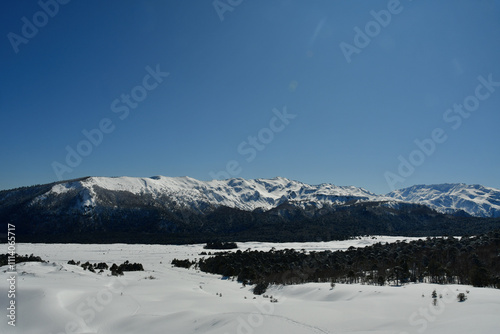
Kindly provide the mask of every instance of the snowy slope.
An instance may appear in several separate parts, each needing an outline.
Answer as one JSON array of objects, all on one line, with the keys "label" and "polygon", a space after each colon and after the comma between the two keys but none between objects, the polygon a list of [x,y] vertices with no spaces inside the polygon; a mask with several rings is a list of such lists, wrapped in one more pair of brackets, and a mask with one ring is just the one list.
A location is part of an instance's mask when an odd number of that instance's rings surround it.
[{"label": "snowy slope", "polygon": [[486,217],[500,217],[500,190],[479,185],[468,185],[460,183],[460,184],[421,185],[416,185],[408,188],[397,190],[387,194],[387,196],[398,200],[426,205],[443,213],[453,213],[459,210],[462,210],[473,216]]},{"label": "snowy slope", "polygon": [[[27,334],[52,333],[161,334],[165,333],[206,334],[244,333],[248,334],[273,333],[279,334],[350,333],[396,334],[405,333],[452,334],[497,333],[500,326],[500,290],[454,285],[411,284],[404,287],[337,284],[333,291],[328,283],[314,283],[286,286],[272,286],[267,292],[279,301],[271,304],[269,299],[258,295],[255,300],[250,287],[231,281],[221,280],[221,276],[206,274],[192,269],[172,268],[169,262],[174,258],[194,258],[203,250],[201,245],[174,246],[144,245],[18,244],[18,253],[39,255],[51,263],[26,263],[17,265],[17,320],[15,328],[8,325],[6,316],[8,295],[6,266],[0,268],[0,304],[4,319],[0,323],[0,333],[22,333]],[[261,249],[291,247],[308,251],[322,249],[345,249],[350,246],[358,247],[377,242],[395,242],[394,238],[379,237],[339,242],[295,244],[275,244],[241,243],[241,248]],[[91,262],[122,263],[126,260],[143,263],[146,272],[127,272],[119,279],[108,275],[109,271],[97,275],[66,263],[71,259]],[[436,306],[432,305],[431,293],[434,289],[443,296]],[[456,294],[467,291],[467,302],[457,303]]]},{"label": "snowy slope", "polygon": [[287,201],[298,203],[307,203],[314,202],[320,206],[326,204],[341,204],[351,201],[394,200],[374,194],[364,189],[351,186],[336,186],[331,184],[309,185],[303,183],[282,178],[246,180],[241,178],[224,180],[201,181],[188,177],[171,177],[158,176],[150,178],[120,177],[113,178],[105,177],[91,177],[76,181],[56,184],[46,193],[35,198],[34,202],[44,201],[50,195],[64,194],[71,190],[79,191],[81,199],[80,203],[84,206],[93,206],[99,201],[97,188],[120,192],[128,192],[135,195],[151,195],[153,199],[166,195],[180,205],[196,208],[205,205],[224,206],[249,211],[257,209],[269,210]]}]

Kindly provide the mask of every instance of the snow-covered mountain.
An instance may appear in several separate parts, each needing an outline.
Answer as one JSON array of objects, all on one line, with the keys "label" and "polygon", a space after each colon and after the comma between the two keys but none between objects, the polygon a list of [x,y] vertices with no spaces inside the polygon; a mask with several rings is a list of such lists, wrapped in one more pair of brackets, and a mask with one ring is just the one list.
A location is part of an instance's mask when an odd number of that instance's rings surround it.
[{"label": "snow-covered mountain", "polygon": [[[384,205],[395,208],[404,203],[412,203],[424,205],[443,213],[454,214],[463,211],[470,215],[480,217],[500,217],[500,190],[479,185],[453,184],[427,185],[418,185],[394,191],[386,195],[378,195],[362,188],[351,186],[338,186],[330,184],[311,185],[280,177],[269,179],[257,179],[249,180],[238,178],[223,180],[201,181],[188,177],[175,177],[155,176],[150,178],[134,177],[89,177],[46,185],[39,188],[37,194],[29,199],[30,204],[48,207],[58,206],[62,198],[73,198],[73,208],[85,212],[91,212],[94,207],[101,205],[117,205],[127,202],[154,202],[156,206],[179,209],[188,209],[203,213],[208,208],[227,207],[247,211],[259,210],[268,211],[286,202],[294,206],[320,209],[325,206],[333,206],[363,202],[384,202]],[[0,193],[0,206],[10,191]]]},{"label": "snow-covered mountain", "polygon": [[156,200],[167,197],[178,206],[185,208],[200,209],[209,206],[223,206],[248,211],[259,209],[266,211],[276,207],[285,202],[296,204],[313,204],[320,209],[324,204],[335,205],[359,201],[394,201],[394,199],[372,193],[364,189],[351,186],[337,186],[330,184],[311,185],[279,177],[268,179],[247,180],[239,178],[224,180],[201,181],[188,177],[172,177],[157,176],[149,178],[127,177],[89,177],[73,181],[56,183],[48,191],[41,194],[32,200],[33,203],[42,204],[46,201],[51,201],[58,195],[70,192],[78,192],[79,198],[77,204],[83,208],[90,209],[100,201],[99,190],[105,190],[118,193],[125,192],[140,196],[146,196]]},{"label": "snow-covered mountain", "polygon": [[[394,191],[386,195],[378,195],[362,188],[351,186],[338,186],[331,184],[310,185],[280,177],[250,180],[239,178],[224,180],[201,181],[188,177],[176,177],[154,176],[149,178],[137,177],[89,177],[55,183],[47,186],[34,197],[30,199],[30,203],[49,207],[55,205],[61,198],[70,196],[77,199],[73,202],[74,208],[89,212],[94,207],[107,203],[116,205],[116,198],[129,198],[134,197],[136,201],[152,201],[161,206],[180,209],[192,209],[199,212],[209,208],[226,207],[249,211],[258,209],[268,211],[286,202],[299,207],[312,206],[319,209],[326,205],[331,206],[360,202],[385,202],[385,206],[396,207],[404,202],[424,205],[443,213],[453,214],[463,211],[470,215],[478,217],[500,217],[500,190],[479,185],[454,184],[418,185]],[[111,200],[109,193],[115,194]],[[4,201],[0,195],[0,204]]]},{"label": "snow-covered mountain", "polygon": [[425,205],[443,213],[454,213],[461,210],[473,216],[484,217],[500,217],[500,190],[479,185],[468,185],[460,183],[460,184],[419,185],[391,192],[386,196],[402,201],[416,203]]},{"label": "snow-covered mountain", "polygon": [[[34,242],[107,242],[194,243],[217,239],[275,241],[301,241],[341,239],[356,235],[380,234],[417,236],[428,235],[457,235],[481,233],[498,228],[500,220],[479,217],[498,217],[498,191],[490,188],[461,185],[452,191],[447,185],[435,186],[418,186],[383,196],[372,193],[362,188],[337,186],[330,184],[310,185],[280,177],[254,180],[237,179],[202,181],[187,177],[168,177],[158,176],[148,178],[126,177],[89,177],[29,187],[0,191],[0,221],[8,222],[16,226],[16,234]],[[466,217],[461,210],[478,217]],[[431,208],[454,215],[440,214]]]}]

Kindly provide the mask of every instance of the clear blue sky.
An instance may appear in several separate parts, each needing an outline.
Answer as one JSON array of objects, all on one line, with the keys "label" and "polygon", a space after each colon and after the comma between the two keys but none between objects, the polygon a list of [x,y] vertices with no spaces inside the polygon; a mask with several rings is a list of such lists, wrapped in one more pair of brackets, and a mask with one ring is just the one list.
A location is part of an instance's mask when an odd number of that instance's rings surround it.
[{"label": "clear blue sky", "polygon": [[[453,0],[445,1],[419,0],[346,1],[242,0],[220,0],[216,10],[212,0],[200,1],[72,1],[54,6],[55,1],[45,0],[47,15],[36,1],[2,0],[0,14],[0,128],[0,190],[86,176],[189,176],[206,181],[221,170],[242,178],[264,178],[281,176],[313,184],[328,183],[359,186],[380,194],[390,191],[386,173],[391,172],[394,188],[454,181],[500,188],[500,84],[479,87],[479,76],[500,83],[500,1]],[[414,142],[430,138],[435,128],[443,131],[424,152]],[[76,151],[78,147],[85,155],[67,164],[67,147]],[[466,103],[471,112],[446,111],[454,105]],[[414,170],[398,172],[402,156]],[[83,129],[94,133],[94,145],[84,137]],[[291,115],[284,122],[275,115],[284,111]],[[372,36],[356,37],[355,27]],[[380,13],[379,24],[370,12]],[[154,79],[149,72],[161,71]]]}]

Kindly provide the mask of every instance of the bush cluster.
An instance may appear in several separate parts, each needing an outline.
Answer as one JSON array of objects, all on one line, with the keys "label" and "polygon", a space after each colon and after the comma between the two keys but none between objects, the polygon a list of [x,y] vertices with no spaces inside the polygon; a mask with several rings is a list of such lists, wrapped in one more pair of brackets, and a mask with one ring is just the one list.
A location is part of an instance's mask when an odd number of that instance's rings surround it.
[{"label": "bush cluster", "polygon": [[[20,255],[16,253],[14,256],[15,258],[15,263],[30,262],[43,262],[41,263],[48,262],[43,260],[42,261],[41,257],[33,255],[34,254],[28,255]],[[0,254],[0,267],[8,264],[8,260],[9,256],[13,256],[10,254]]]},{"label": "bush cluster", "polygon": [[175,258],[174,258],[171,263],[173,266],[178,267],[185,268],[187,269],[191,267],[195,262],[191,262],[191,261],[187,259],[183,260],[179,260]]},{"label": "bush cluster", "polygon": [[99,270],[102,272],[105,270],[110,269],[112,275],[116,276],[123,275],[123,271],[144,271],[143,265],[139,263],[130,263],[127,259],[123,264],[119,265],[114,264],[110,267],[104,262],[92,264],[88,261],[80,265],[80,261],[76,262],[74,260],[70,260],[67,264],[81,266],[84,270],[88,270],[92,272]]},{"label": "bush cluster", "polygon": [[214,249],[219,250],[230,249],[234,249],[238,248],[237,244],[234,242],[226,242],[217,241],[213,242],[208,242],[204,247],[204,249]]}]

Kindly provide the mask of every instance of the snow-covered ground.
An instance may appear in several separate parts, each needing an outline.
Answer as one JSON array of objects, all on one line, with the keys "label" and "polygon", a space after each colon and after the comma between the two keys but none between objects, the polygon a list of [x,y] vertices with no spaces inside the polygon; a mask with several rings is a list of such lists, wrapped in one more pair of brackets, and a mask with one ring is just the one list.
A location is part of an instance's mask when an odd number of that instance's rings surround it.
[{"label": "snow-covered ground", "polygon": [[[271,303],[269,298],[253,295],[249,286],[245,287],[234,281],[222,280],[220,276],[207,274],[192,269],[172,268],[171,259],[198,258],[203,245],[137,245],[17,244],[18,254],[36,254],[50,263],[25,263],[17,265],[16,306],[16,327],[8,326],[8,277],[7,266],[0,267],[0,303],[3,314],[0,319],[0,333],[35,333],[39,334],[82,333],[124,334],[129,333],[173,333],[180,334],[203,333],[237,334],[264,333],[304,334],[311,333],[468,333],[498,333],[500,326],[500,290],[454,285],[445,286],[426,284],[413,284],[400,287],[337,284],[332,290],[328,283],[314,283],[290,286],[273,286],[265,293],[277,299],[278,303]],[[375,239],[368,237],[355,240],[336,242],[275,244],[269,243],[239,243],[240,249],[277,249],[290,248],[310,250],[345,249],[351,246],[360,247],[381,241],[389,242],[411,238],[379,237]],[[120,264],[127,260],[144,264],[145,272],[127,272],[120,278],[109,276],[109,271],[98,275],[66,263],[71,259],[78,261],[103,262]],[[432,305],[431,293],[435,288],[441,296],[436,306]],[[459,292],[464,292],[469,299],[459,304],[456,297]]]}]

